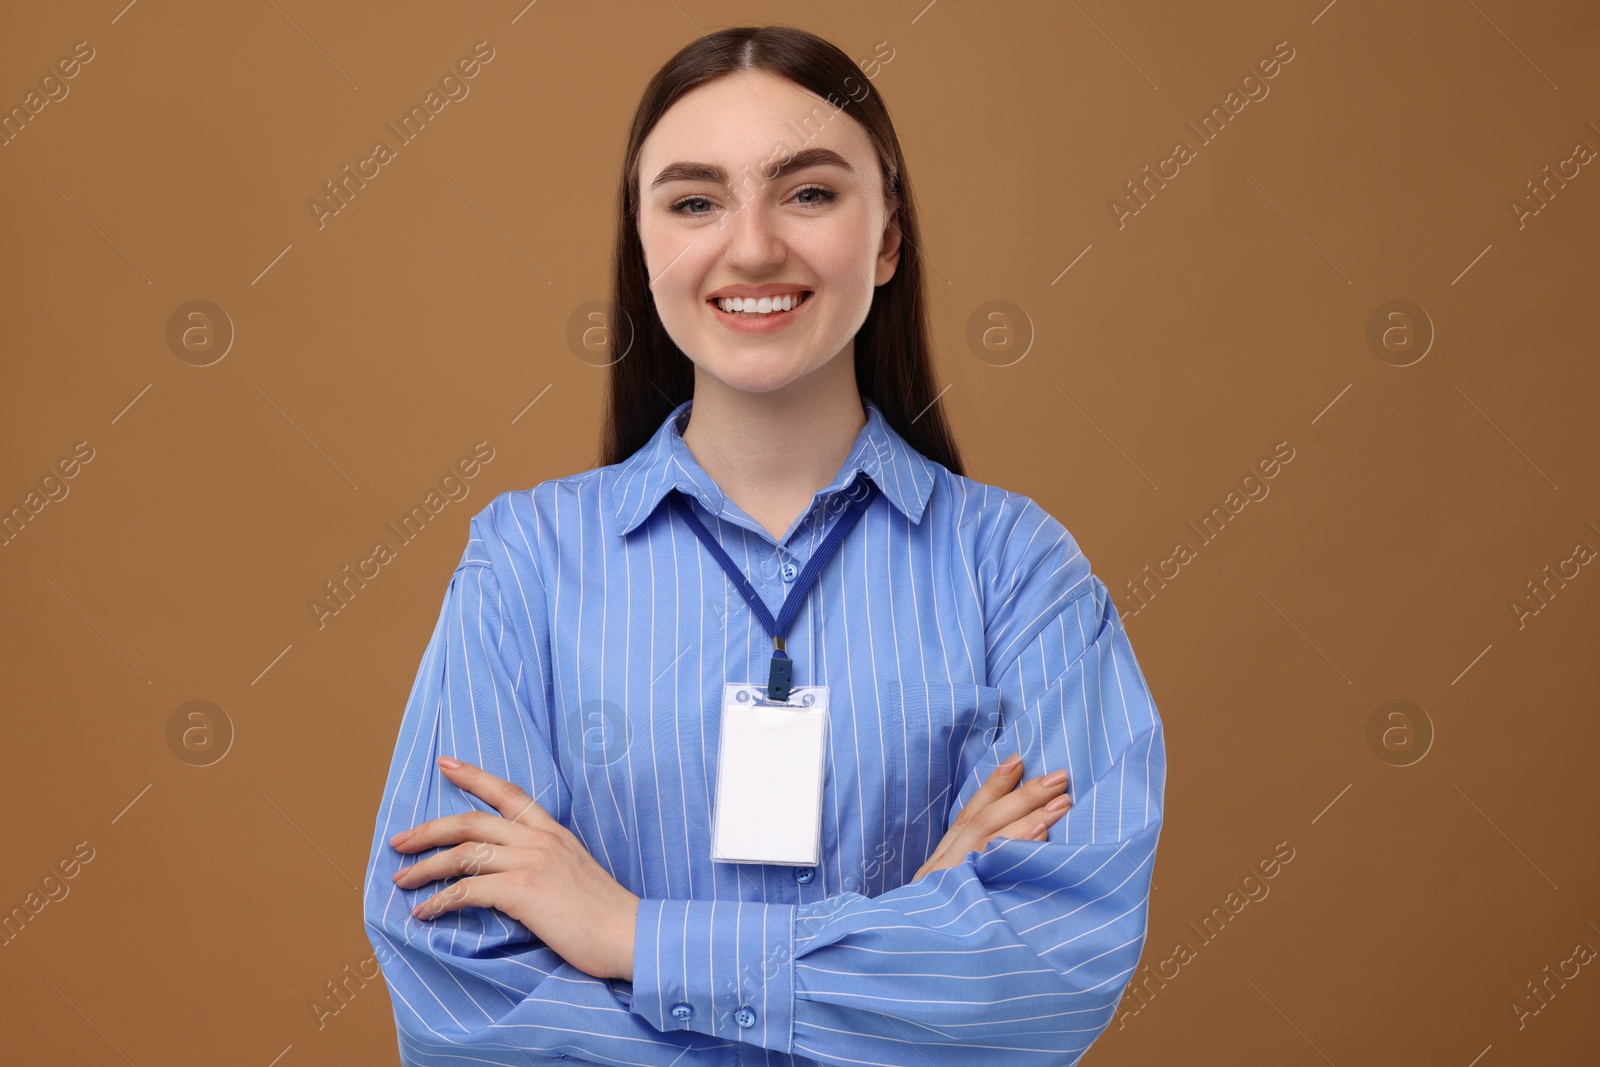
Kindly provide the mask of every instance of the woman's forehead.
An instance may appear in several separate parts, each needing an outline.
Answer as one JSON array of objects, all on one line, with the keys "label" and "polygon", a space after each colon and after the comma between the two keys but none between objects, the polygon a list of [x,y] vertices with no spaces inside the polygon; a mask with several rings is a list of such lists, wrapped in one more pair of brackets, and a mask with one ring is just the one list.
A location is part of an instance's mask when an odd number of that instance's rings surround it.
[{"label": "woman's forehead", "polygon": [[641,181],[648,186],[663,167],[680,162],[717,164],[736,172],[746,165],[752,168],[812,146],[828,148],[858,165],[870,157],[871,147],[864,130],[840,108],[794,83],[764,71],[745,71],[722,76],[685,94],[664,113],[641,147],[640,161]]}]

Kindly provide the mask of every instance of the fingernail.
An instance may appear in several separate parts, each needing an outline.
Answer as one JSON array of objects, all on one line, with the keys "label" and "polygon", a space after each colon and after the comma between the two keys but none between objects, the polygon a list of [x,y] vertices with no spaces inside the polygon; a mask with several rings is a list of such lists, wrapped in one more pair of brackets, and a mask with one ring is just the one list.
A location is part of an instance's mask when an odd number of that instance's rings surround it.
[{"label": "fingernail", "polygon": [[457,769],[462,765],[460,761],[448,756],[440,756],[437,761],[439,765],[447,769]]},{"label": "fingernail", "polygon": [[1063,784],[1067,779],[1067,771],[1064,769],[1060,769],[1046,776],[1042,781],[1045,786],[1053,786]]},{"label": "fingernail", "polygon": [[1058,812],[1066,809],[1070,804],[1070,798],[1064,794],[1053,800],[1045,806],[1045,810],[1051,812]]},{"label": "fingernail", "polygon": [[1020,753],[1012,753],[1001,765],[1002,769],[1009,770],[1015,769],[1021,762],[1021,758]]},{"label": "fingernail", "polygon": [[392,845],[397,846],[403,843],[411,834],[412,830],[407,830],[397,834],[389,840]]}]

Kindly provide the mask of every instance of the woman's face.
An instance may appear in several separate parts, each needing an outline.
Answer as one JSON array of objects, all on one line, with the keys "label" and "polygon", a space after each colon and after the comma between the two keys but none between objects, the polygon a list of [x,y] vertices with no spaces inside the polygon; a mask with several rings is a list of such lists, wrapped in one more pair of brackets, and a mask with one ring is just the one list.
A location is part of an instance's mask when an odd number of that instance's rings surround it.
[{"label": "woman's face", "polygon": [[[641,146],[639,231],[655,304],[666,331],[697,367],[697,376],[708,375],[737,390],[761,394],[782,388],[841,357],[852,363],[855,335],[869,312],[875,287],[891,279],[898,261],[899,235],[883,199],[881,170],[867,133],[849,115],[791,81],[763,71],[747,71],[716,78],[680,98],[662,117]],[[753,314],[724,311],[717,299],[732,292],[755,298],[787,293],[800,303],[792,310]]]}]

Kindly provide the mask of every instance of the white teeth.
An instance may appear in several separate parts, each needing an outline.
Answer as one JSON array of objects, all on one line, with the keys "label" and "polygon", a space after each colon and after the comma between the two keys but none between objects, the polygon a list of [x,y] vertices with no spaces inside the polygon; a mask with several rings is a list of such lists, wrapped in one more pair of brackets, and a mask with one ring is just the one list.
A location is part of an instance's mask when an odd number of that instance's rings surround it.
[{"label": "white teeth", "polygon": [[729,313],[766,314],[791,310],[802,302],[804,294],[784,294],[778,297],[744,298],[722,298],[715,301],[716,305],[722,310]]}]

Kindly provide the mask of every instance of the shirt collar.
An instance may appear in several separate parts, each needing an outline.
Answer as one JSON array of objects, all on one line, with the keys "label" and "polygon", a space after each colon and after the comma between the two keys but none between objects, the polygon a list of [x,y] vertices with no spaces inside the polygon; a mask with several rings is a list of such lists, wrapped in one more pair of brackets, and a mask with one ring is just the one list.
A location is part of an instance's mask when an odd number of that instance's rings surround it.
[{"label": "shirt collar", "polygon": [[[712,514],[720,514],[731,502],[695,458],[680,436],[693,404],[692,398],[677,406],[644,446],[621,464],[614,485],[614,530],[624,537],[648,518],[671,490],[679,488],[696,497]],[[888,500],[913,523],[919,523],[933,486],[935,464],[910,446],[890,425],[875,401],[861,397],[867,418],[848,457],[833,480],[817,494],[821,498],[848,488],[858,473],[864,471]]]}]

